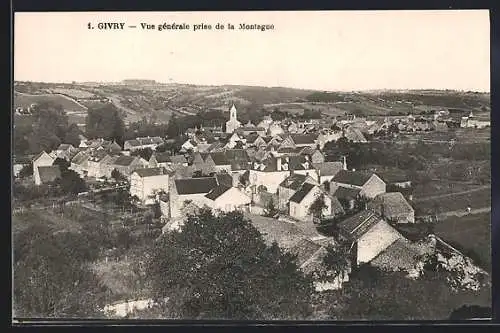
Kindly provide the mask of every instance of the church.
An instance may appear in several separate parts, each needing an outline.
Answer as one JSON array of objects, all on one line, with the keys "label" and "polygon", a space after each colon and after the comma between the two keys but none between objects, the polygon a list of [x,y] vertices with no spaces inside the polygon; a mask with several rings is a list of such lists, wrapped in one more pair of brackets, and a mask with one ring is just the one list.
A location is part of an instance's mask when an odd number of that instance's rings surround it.
[{"label": "church", "polygon": [[233,102],[231,109],[230,110],[230,118],[226,123],[226,133],[232,133],[237,129],[242,126],[240,122],[237,119],[237,111],[235,106]]}]

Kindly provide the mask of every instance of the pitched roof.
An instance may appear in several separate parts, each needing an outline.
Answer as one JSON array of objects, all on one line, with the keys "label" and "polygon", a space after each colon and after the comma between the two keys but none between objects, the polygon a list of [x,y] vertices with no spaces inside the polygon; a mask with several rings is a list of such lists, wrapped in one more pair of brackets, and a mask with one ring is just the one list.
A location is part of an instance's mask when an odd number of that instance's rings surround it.
[{"label": "pitched roof", "polygon": [[174,156],[170,156],[170,160],[172,163],[176,163],[181,164],[187,163],[187,160],[185,156],[183,155],[172,155]]},{"label": "pitched roof", "polygon": [[356,189],[339,186],[332,195],[338,198],[348,200],[357,198],[361,190],[362,189]]},{"label": "pitched roof", "polygon": [[156,161],[159,163],[163,163],[170,162],[170,153],[166,152],[154,152],[153,156],[154,156]]},{"label": "pitched roof", "polygon": [[318,135],[316,134],[291,134],[290,136],[295,144],[315,144],[315,142],[317,139]]},{"label": "pitched roof", "polygon": [[47,152],[43,151],[42,151],[36,155],[33,159],[33,161],[35,161],[41,157],[42,155],[46,154],[50,156]]},{"label": "pitched roof", "polygon": [[215,176],[219,185],[225,185],[231,187],[233,182],[233,180],[232,176],[227,173],[219,173],[215,175]]},{"label": "pitched roof", "polygon": [[290,249],[290,252],[296,255],[297,257],[297,263],[300,267],[303,264],[313,256],[322,246],[313,242],[313,241],[310,240],[306,238],[302,239]]},{"label": "pitched roof", "polygon": [[377,175],[384,181],[387,183],[391,183],[406,182],[410,180],[409,178],[403,170],[391,170],[387,171],[383,170],[385,171],[377,171]]},{"label": "pitched roof", "polygon": [[311,190],[315,187],[315,185],[308,183],[304,183],[298,191],[294,193],[290,199],[288,200],[296,203],[300,203],[305,198],[307,194],[309,194]]},{"label": "pitched roof", "polygon": [[90,156],[89,153],[85,152],[86,151],[82,151],[80,152],[79,152],[72,158],[71,163],[79,165],[85,162],[89,159]]},{"label": "pitched roof", "polygon": [[143,168],[135,170],[134,173],[136,173],[142,178],[154,176],[162,175],[166,174],[166,170],[162,167],[158,167],[160,168]]},{"label": "pitched roof", "polygon": [[406,213],[413,212],[414,210],[412,206],[408,202],[400,192],[391,192],[387,193],[384,193],[377,196],[375,200],[383,205],[383,214],[387,216],[393,216]]},{"label": "pitched roof", "polygon": [[70,144],[60,144],[58,148],[56,149],[59,150],[67,150],[72,148],[74,147]]},{"label": "pitched roof", "polygon": [[364,210],[338,223],[338,226],[341,232],[346,236],[352,239],[359,239],[363,235],[376,224],[383,220],[377,214],[370,210]]},{"label": "pitched roof", "polygon": [[224,185],[221,184],[214,188],[208,193],[204,196],[211,200],[215,200],[230,189],[232,187]]},{"label": "pitched roof", "polygon": [[345,212],[343,207],[338,198],[334,196],[330,196],[331,202],[331,207],[332,211],[335,215],[338,214],[344,214]]},{"label": "pitched roof", "polygon": [[139,146],[141,145],[139,141],[135,139],[133,139],[125,141],[125,144],[127,144],[131,146]]},{"label": "pitched roof", "polygon": [[61,176],[59,165],[54,165],[50,166],[42,166],[38,167],[38,171],[40,178],[43,184],[44,183],[53,181],[57,178],[60,178]]},{"label": "pitched roof", "polygon": [[302,155],[293,155],[284,158],[288,158],[288,164],[289,170],[308,170],[313,169],[313,166],[308,156]]},{"label": "pitched roof", "polygon": [[282,187],[292,189],[296,191],[299,190],[302,185],[306,180],[307,176],[300,174],[292,174],[281,182],[279,186]]},{"label": "pitched roof", "polygon": [[370,178],[373,174],[373,173],[364,172],[360,171],[340,170],[333,178],[334,181],[340,183],[349,184],[359,186],[363,186]]},{"label": "pitched roof", "polygon": [[316,170],[318,170],[320,176],[334,176],[341,170],[342,170],[343,166],[342,162],[323,162],[321,163],[314,163],[313,166]]},{"label": "pitched roof", "polygon": [[210,155],[216,166],[217,165],[230,165],[230,162],[226,156],[224,152],[213,152],[215,153],[210,153]]},{"label": "pitched roof", "polygon": [[115,165],[125,166],[129,166],[135,159],[135,157],[133,156],[129,156],[121,155],[123,156],[119,156],[114,162]]},{"label": "pitched roof", "polygon": [[209,192],[213,189],[218,186],[217,181],[215,177],[202,177],[198,178],[177,179],[174,181],[177,189],[178,194],[182,195],[195,194],[205,194]]}]

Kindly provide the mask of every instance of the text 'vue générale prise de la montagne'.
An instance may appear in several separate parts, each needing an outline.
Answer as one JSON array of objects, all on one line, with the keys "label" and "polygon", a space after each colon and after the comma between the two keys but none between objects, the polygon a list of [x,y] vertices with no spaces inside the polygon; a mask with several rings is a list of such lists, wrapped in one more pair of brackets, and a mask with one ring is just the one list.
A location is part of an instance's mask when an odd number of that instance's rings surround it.
[{"label": "text 'vue g\u00e9n\u00e9rale prise de la montagne'", "polygon": [[213,24],[203,23],[196,24],[178,23],[169,23],[165,22],[160,24],[147,23],[131,24],[123,22],[99,22],[95,24],[90,22],[86,25],[89,30],[97,29],[98,30],[119,30],[134,29],[145,30],[168,31],[203,31],[220,30],[218,31],[227,30],[244,30],[265,31],[274,30],[274,24],[253,24],[241,23],[237,24],[227,23],[217,23]]}]

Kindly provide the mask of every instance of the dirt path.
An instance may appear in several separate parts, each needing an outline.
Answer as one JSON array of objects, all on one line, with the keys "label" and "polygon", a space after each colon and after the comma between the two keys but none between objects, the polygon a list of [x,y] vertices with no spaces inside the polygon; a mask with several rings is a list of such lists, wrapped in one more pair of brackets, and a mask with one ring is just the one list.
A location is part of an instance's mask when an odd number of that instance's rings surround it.
[{"label": "dirt path", "polygon": [[483,190],[489,188],[491,188],[491,185],[484,185],[476,188],[464,191],[449,193],[432,196],[428,196],[421,198],[414,198],[413,201],[415,202],[419,202],[437,199],[445,197],[451,197],[456,195],[460,195],[474,192]]},{"label": "dirt path", "polygon": [[484,208],[473,209],[469,212],[462,210],[450,211],[438,214],[438,218],[441,219],[453,216],[457,217],[461,217],[469,215],[485,213],[487,213],[491,211],[491,207],[482,207]]}]

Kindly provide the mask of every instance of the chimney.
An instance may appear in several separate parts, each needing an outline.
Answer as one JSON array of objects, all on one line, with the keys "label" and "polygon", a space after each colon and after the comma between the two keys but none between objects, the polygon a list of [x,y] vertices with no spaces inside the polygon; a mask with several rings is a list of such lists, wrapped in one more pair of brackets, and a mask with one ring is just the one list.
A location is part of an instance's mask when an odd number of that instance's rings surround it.
[{"label": "chimney", "polygon": [[276,158],[277,164],[277,171],[281,171],[282,170],[281,159],[282,158],[278,157]]},{"label": "chimney", "polygon": [[347,170],[346,157],[344,156],[342,157],[343,161],[343,170]]}]

